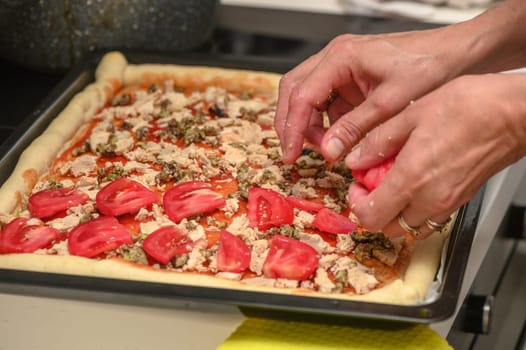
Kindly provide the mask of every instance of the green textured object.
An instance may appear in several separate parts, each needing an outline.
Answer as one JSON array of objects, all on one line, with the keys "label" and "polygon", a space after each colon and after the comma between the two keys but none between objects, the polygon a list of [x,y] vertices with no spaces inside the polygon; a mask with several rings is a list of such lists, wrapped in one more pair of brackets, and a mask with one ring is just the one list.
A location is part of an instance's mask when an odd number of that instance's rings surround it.
[{"label": "green textured object", "polygon": [[366,321],[362,327],[359,322],[351,326],[345,325],[330,325],[300,322],[280,321],[267,319],[247,318],[226,341],[216,349],[221,350],[315,350],[319,349],[334,350],[371,350],[375,349],[390,350],[450,350],[454,349],[443,338],[424,324],[392,323],[392,328],[383,323],[378,327],[372,326],[375,322]]}]

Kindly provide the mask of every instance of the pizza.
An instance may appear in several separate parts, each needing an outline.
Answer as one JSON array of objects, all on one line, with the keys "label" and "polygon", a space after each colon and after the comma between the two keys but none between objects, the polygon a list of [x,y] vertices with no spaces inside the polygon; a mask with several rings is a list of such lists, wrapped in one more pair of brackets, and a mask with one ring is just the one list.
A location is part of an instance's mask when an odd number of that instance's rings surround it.
[{"label": "pizza", "polygon": [[284,165],[281,161],[281,149],[273,124],[280,75],[275,73],[196,66],[149,64],[132,65],[117,51],[105,55],[97,68],[95,81],[75,96],[39,137],[24,151],[11,175],[0,189],[0,268],[199,286],[402,304],[422,303],[436,274],[447,233],[436,233],[421,242],[408,236],[390,240],[380,232],[369,232],[355,223],[347,201],[347,186],[357,179],[370,187],[382,179],[377,175],[354,175],[342,164],[328,164],[319,153],[307,146],[294,165]]}]

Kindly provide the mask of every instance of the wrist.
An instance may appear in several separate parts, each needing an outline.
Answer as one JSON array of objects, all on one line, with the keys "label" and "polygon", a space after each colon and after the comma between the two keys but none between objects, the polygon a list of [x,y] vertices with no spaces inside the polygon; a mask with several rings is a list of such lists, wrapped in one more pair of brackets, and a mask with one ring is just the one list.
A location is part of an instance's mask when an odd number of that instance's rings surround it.
[{"label": "wrist", "polygon": [[509,0],[495,6],[484,13],[470,20],[453,25],[448,28],[450,38],[449,42],[453,45],[451,54],[456,56],[458,75],[465,74],[476,74],[503,71],[521,67],[526,63],[526,32],[523,27],[526,20],[526,6],[522,0]]},{"label": "wrist", "polygon": [[509,86],[505,89],[506,91],[507,100],[504,111],[510,115],[510,122],[512,130],[514,130],[515,139],[517,140],[517,153],[520,158],[526,156],[526,74],[504,74],[503,76],[509,82]]}]

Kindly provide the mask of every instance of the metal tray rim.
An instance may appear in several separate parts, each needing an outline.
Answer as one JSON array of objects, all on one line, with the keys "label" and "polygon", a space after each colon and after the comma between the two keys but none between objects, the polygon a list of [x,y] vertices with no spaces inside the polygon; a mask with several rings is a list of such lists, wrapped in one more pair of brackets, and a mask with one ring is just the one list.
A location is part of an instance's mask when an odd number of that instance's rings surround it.
[{"label": "metal tray rim", "polygon": [[[473,199],[460,209],[451,232],[445,264],[444,275],[439,297],[432,302],[414,305],[398,305],[262,292],[240,291],[228,289],[112,279],[97,277],[68,275],[4,269],[0,269],[0,278],[3,282],[46,286],[72,289],[89,289],[95,291],[122,293],[136,295],[155,295],[160,297],[190,299],[188,300],[236,305],[249,314],[283,317],[282,312],[298,313],[304,316],[305,313],[319,317],[327,318],[328,322],[338,321],[339,316],[349,316],[424,323],[430,323],[445,319],[454,313],[477,222],[482,200],[483,189]],[[3,182],[14,166],[19,155],[25,148],[47,125],[66,104],[72,96],[93,80],[95,67],[104,53],[97,53],[69,73],[13,134],[0,147],[0,182]],[[194,54],[171,57],[156,54],[129,52],[123,52],[130,63],[165,63],[211,65],[230,68],[238,68],[284,72],[291,68],[293,63],[259,57],[245,57],[215,56]]]}]

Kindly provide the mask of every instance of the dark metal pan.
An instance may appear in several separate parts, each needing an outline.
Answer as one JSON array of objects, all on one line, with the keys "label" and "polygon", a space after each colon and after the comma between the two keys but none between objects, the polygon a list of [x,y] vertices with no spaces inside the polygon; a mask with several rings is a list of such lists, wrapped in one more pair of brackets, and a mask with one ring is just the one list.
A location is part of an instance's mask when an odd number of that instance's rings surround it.
[{"label": "dark metal pan", "polygon": [[[10,285],[9,292],[16,292],[18,286],[22,285],[45,289],[49,287],[72,291],[92,291],[96,293],[116,293],[124,298],[132,296],[137,300],[149,300],[156,299],[175,304],[187,301],[217,305],[237,305],[245,314],[269,317],[299,317],[303,320],[313,319],[328,322],[348,322],[349,316],[426,323],[436,322],[454,314],[477,223],[483,195],[481,190],[472,200],[460,209],[454,223],[446,251],[443,270],[443,279],[436,298],[429,302],[417,305],[404,306],[313,297],[277,294],[195,286],[190,286],[123,280],[104,278],[0,269],[1,289],[6,289],[5,285]],[[75,94],[93,81],[95,68],[100,56],[96,55],[69,73],[41,104],[24,122],[10,138],[0,146],[0,183],[4,181],[15,165],[19,155],[32,140],[39,135]],[[284,72],[290,69],[294,63],[255,57],[242,59],[223,56],[181,55],[173,57],[125,52],[130,63],[171,63],[201,65],[269,71]]]}]

